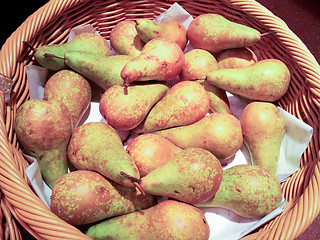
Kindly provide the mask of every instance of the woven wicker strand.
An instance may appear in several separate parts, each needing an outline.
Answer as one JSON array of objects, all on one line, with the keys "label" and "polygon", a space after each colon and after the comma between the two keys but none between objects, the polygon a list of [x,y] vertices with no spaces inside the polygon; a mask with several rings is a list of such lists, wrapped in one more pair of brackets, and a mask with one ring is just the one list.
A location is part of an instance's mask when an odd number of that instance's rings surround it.
[{"label": "woven wicker strand", "polygon": [[[284,22],[258,3],[252,0],[170,1],[158,1],[136,0],[132,1],[84,0],[51,0],[27,19],[9,38],[2,47],[0,54],[0,72],[14,80],[13,92],[10,103],[4,105],[4,100],[0,98],[0,185],[6,205],[0,205],[7,213],[11,213],[25,229],[38,239],[89,239],[76,228],[57,218],[34,193],[25,175],[24,170],[29,164],[23,157],[14,131],[13,124],[17,108],[29,98],[28,84],[26,76],[26,65],[34,62],[31,50],[22,43],[26,41],[35,47],[46,44],[57,44],[64,43],[67,39],[71,28],[81,25],[90,24],[103,36],[107,39],[114,25],[125,19],[146,18],[152,19],[170,7],[176,1],[194,17],[204,13],[218,13],[230,20],[254,27],[261,32],[267,32],[271,30],[277,30],[277,34],[265,37],[252,48],[258,55],[260,59],[271,58],[277,58],[285,62],[290,70],[292,78],[288,93],[275,103],[314,128],[314,134],[308,147],[301,159],[301,168],[282,185],[283,194],[287,202],[283,213],[243,239],[293,239],[302,233],[318,215],[320,210],[320,195],[319,191],[320,179],[319,145],[320,73],[320,66],[307,48],[295,34],[291,32]],[[9,239],[19,239],[19,236],[13,237]]]}]

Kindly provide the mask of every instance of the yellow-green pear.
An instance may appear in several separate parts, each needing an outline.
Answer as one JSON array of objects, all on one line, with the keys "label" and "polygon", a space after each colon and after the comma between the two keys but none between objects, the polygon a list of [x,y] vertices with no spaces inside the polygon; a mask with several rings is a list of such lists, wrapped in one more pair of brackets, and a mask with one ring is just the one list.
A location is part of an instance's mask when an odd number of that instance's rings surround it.
[{"label": "yellow-green pear", "polygon": [[217,60],[217,64],[219,69],[228,68],[239,68],[248,66],[257,62],[259,62],[258,61],[257,57],[253,51],[246,47],[241,48],[225,49],[218,54],[216,60]]},{"label": "yellow-green pear", "polygon": [[250,153],[252,162],[254,165],[258,165],[267,169],[272,173],[276,174],[278,167],[280,147],[286,131],[286,126],[285,121],[278,108],[274,104],[266,102],[252,102],[246,106],[241,116],[240,121],[243,133],[244,141]]},{"label": "yellow-green pear", "polygon": [[210,13],[197,16],[190,24],[187,30],[187,35],[190,42],[193,48],[197,48],[204,49],[210,52],[215,53],[219,52],[225,49],[234,48],[245,47],[253,45],[260,40],[260,35],[259,31],[245,25],[230,21],[221,15],[217,14]]},{"label": "yellow-green pear", "polygon": [[262,218],[280,206],[282,198],[282,189],[279,180],[268,170],[258,166],[252,165],[237,165],[223,171],[223,178],[219,189],[213,198],[203,203],[194,205],[198,207],[221,207],[230,210],[243,217],[250,218]]},{"label": "yellow-green pear", "polygon": [[[103,56],[107,56],[111,55],[111,53],[108,42],[101,36],[93,33],[84,32],[77,35],[69,42],[62,44],[43,45],[35,49],[34,56],[37,62],[42,66],[48,69],[57,71],[63,69],[67,67],[64,60],[64,55],[66,51],[85,51],[95,53]],[[50,55],[58,56],[56,57],[50,57]]]},{"label": "yellow-green pear", "polygon": [[290,72],[285,63],[277,59],[266,59],[246,67],[231,69],[220,69],[210,72],[207,76],[206,80],[217,87],[234,94],[239,95],[248,99],[255,100],[272,102],[277,100],[283,96],[288,89],[290,81]]}]

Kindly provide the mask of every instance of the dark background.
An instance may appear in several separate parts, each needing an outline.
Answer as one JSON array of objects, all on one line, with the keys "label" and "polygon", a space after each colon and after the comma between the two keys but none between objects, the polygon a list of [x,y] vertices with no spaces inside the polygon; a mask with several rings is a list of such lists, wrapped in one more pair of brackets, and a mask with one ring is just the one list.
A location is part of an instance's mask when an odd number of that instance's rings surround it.
[{"label": "dark background", "polygon": [[[285,21],[290,29],[300,38],[309,49],[311,53],[315,56],[316,60],[320,63],[320,0],[257,0],[263,5],[276,15]],[[0,45],[2,46],[7,38],[10,36],[13,31],[20,26],[27,17],[43,5],[48,1],[36,1],[32,0],[26,1],[11,1],[5,1],[2,7],[3,10],[0,16],[1,29],[0,36]],[[314,222],[302,235],[298,237],[298,240],[316,240],[320,239],[320,216]],[[32,237],[26,233],[24,233],[24,239],[32,239]]]}]

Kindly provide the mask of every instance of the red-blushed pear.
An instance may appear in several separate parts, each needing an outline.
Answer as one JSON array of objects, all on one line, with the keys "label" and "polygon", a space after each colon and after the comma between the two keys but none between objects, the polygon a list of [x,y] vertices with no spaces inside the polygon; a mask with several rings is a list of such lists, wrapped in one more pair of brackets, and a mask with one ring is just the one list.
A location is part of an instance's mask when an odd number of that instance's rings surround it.
[{"label": "red-blushed pear", "polygon": [[147,174],[146,176],[141,178],[141,186],[144,191],[149,194],[168,197],[188,203],[193,204],[204,202],[212,198],[219,188],[222,178],[223,171],[220,162],[213,154],[206,150],[201,148],[188,148],[177,154],[166,163]]},{"label": "red-blushed pear", "polygon": [[280,147],[286,131],[286,123],[278,108],[274,104],[266,102],[250,102],[245,108],[240,118],[240,121],[243,133],[244,141],[251,155],[251,160],[254,165],[258,165],[267,169],[275,175],[277,173],[280,151]]},{"label": "red-blushed pear", "polygon": [[140,173],[140,177],[145,177],[148,173],[169,161],[171,158],[181,151],[181,149],[170,142],[170,141],[163,137],[155,134],[150,134],[146,133],[138,136],[131,141],[128,145],[126,150],[133,160],[138,168]]},{"label": "red-blushed pear", "polygon": [[244,47],[243,48],[239,48],[227,49],[220,52],[217,56],[217,64],[219,69],[228,68],[239,68],[248,66],[257,62],[259,62],[258,61],[257,57],[253,51],[248,48]]},{"label": "red-blushed pear", "polygon": [[23,103],[17,110],[14,125],[16,134],[19,141],[23,147],[23,151],[29,155],[36,158],[43,178],[49,187],[52,187],[56,180],[67,173],[67,148],[73,130],[71,114],[70,113],[66,106],[56,101],[48,101],[36,99],[32,99]]},{"label": "red-blushed pear", "polygon": [[137,133],[146,132],[150,132],[168,128],[177,126],[181,126],[191,124],[198,121],[204,117],[205,117],[209,109],[210,100],[207,92],[202,85],[194,81],[181,81],[169,89],[166,94],[150,111],[142,123],[136,128],[133,130]]},{"label": "red-blushed pear", "polygon": [[129,187],[133,187],[136,185],[128,178],[123,174],[127,174],[136,179],[140,179],[139,171],[133,161],[124,149],[120,138],[114,128],[107,124],[102,122],[92,122],[79,126],[73,133],[68,146],[68,159],[78,170],[89,170],[96,171],[108,178],[122,185]]},{"label": "red-blushed pear", "polygon": [[128,86],[130,82],[137,81],[155,80],[166,81],[171,80],[180,74],[184,63],[184,55],[180,47],[175,43],[169,39],[160,37],[153,39],[146,43],[142,50],[140,55],[128,62],[124,67],[121,72],[121,76],[124,81],[126,86]]},{"label": "red-blushed pear", "polygon": [[188,204],[172,200],[166,200],[150,208],[110,219],[92,226],[87,230],[86,235],[95,240],[109,239],[120,240],[166,240],[170,239],[189,240],[209,240],[210,230],[207,221],[203,213],[197,208]]},{"label": "red-blushed pear", "polygon": [[50,208],[53,213],[68,223],[74,225],[82,225],[92,223],[103,219],[138,211],[154,206],[157,202],[155,197],[150,195],[143,196],[138,189],[126,187],[109,180],[97,172],[85,170],[76,170],[78,171],[71,172],[58,179],[53,186],[52,191]]}]

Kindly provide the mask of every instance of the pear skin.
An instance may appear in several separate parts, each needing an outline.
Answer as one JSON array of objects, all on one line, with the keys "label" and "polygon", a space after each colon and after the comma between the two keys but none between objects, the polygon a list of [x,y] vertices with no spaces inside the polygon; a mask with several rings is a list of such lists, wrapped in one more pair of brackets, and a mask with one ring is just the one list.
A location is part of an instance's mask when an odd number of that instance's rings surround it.
[{"label": "pear skin", "polygon": [[121,55],[127,55],[132,57],[136,57],[140,54],[142,49],[145,44],[143,40],[140,38],[135,27],[135,22],[131,20],[123,20],[125,21],[121,21],[114,26],[110,33],[110,43],[115,52]]},{"label": "pear skin", "polygon": [[133,187],[135,186],[131,180],[121,174],[121,172],[131,176],[136,179],[140,178],[138,169],[123,147],[121,140],[115,129],[106,123],[98,122],[92,122],[79,126],[73,133],[68,146],[68,159],[78,170],[90,170],[98,172],[104,176],[122,185],[129,187]]},{"label": "pear skin", "polygon": [[105,91],[100,100],[99,107],[101,115],[105,118],[108,123],[116,129],[121,130],[130,130],[138,126],[144,119],[148,113],[151,108],[164,96],[169,88],[167,85],[159,82],[143,82],[142,84],[136,85],[132,85],[127,88],[123,86],[119,85],[111,87]]},{"label": "pear skin", "polygon": [[178,44],[183,51],[187,43],[187,39],[186,30],[183,25],[176,21],[169,20],[160,23],[149,19],[138,19],[136,20],[135,21],[136,25],[136,29],[141,39],[146,43],[152,39],[159,37],[162,37],[167,38]]},{"label": "pear skin", "polygon": [[149,240],[172,239],[189,240],[187,239],[198,240],[209,240],[210,230],[207,221],[203,213],[197,208],[188,204],[172,200],[166,200],[150,208],[110,219],[92,226],[87,230],[86,235],[95,240],[128,240]]},{"label": "pear skin", "polygon": [[197,16],[190,24],[187,30],[187,36],[193,48],[198,48],[206,50],[212,53],[217,53],[225,49],[234,48],[245,47],[252,46],[260,40],[260,33],[256,30],[250,27],[230,21],[221,15],[217,14],[208,13]]},{"label": "pear skin", "polygon": [[112,86],[117,85],[121,85],[124,83],[120,75],[122,69],[132,58],[131,56],[125,55],[102,56],[97,54],[81,51],[69,51],[64,54],[66,64],[75,71],[81,74],[89,80],[93,82],[105,90]]},{"label": "pear skin", "polygon": [[239,95],[248,99],[255,100],[272,102],[278,100],[285,94],[288,89],[290,81],[290,72],[286,65],[282,61],[275,59],[265,59],[244,68],[226,69],[218,69],[208,74],[206,80],[217,87],[234,94]]},{"label": "pear skin", "polygon": [[274,104],[265,102],[252,102],[247,105],[241,116],[240,121],[243,133],[244,141],[250,152],[252,163],[265,168],[275,175],[277,173],[281,143],[286,131],[286,126],[285,121],[278,108]]},{"label": "pear skin", "polygon": [[159,167],[163,165],[167,162],[174,156],[183,150],[173,144],[165,138],[159,135],[146,133],[138,136],[131,141],[127,146],[126,150],[131,157],[135,162],[135,163],[138,168],[140,173],[140,177],[144,177],[150,172]]},{"label": "pear skin", "polygon": [[239,120],[230,114],[224,113],[211,113],[199,121],[189,125],[185,126],[176,127],[155,132],[157,134],[166,138],[174,144],[182,149],[193,148],[202,148],[208,150],[222,162],[231,157],[241,148],[243,141],[242,131]]},{"label": "pear skin", "polygon": [[262,218],[280,206],[282,198],[282,192],[279,180],[268,170],[258,166],[252,165],[239,165],[226,169],[223,173],[223,179],[220,188],[212,199],[200,204],[196,204],[197,207],[221,207],[230,210],[243,217],[250,218]]},{"label": "pear skin", "polygon": [[178,126],[186,125],[191,124],[198,121],[204,117],[209,110],[209,106],[210,102],[208,95],[205,89],[198,83],[194,81],[183,81],[176,84],[168,90],[167,94],[152,108],[148,114],[143,122],[136,128],[133,130],[137,133],[146,132],[150,132],[168,128]]},{"label": "pear skin", "polygon": [[69,111],[62,103],[55,101],[47,101],[36,99],[32,99],[25,102],[18,108],[14,124],[17,137],[22,146],[25,153],[37,159],[42,176],[49,187],[52,187],[56,180],[67,173],[67,146],[72,133],[72,119]]},{"label": "pear skin", "polygon": [[71,70],[60,70],[51,76],[45,85],[44,90],[44,99],[51,101],[58,101],[64,104],[68,109],[71,114],[73,123],[74,130],[78,125],[79,122],[91,103],[91,89],[90,85],[86,79],[79,74]]},{"label": "pear skin", "polygon": [[170,80],[179,75],[182,69],[184,62],[184,55],[180,47],[175,43],[169,39],[159,37],[153,39],[146,43],[142,50],[140,55],[128,62],[124,67],[121,72],[121,76],[124,81],[126,86],[128,86],[130,82],[136,81],[157,80],[162,81],[166,81]]},{"label": "pear skin", "polygon": [[187,203],[194,204],[206,201],[213,197],[219,188],[222,178],[222,168],[220,162],[213,154],[206,150],[201,148],[188,148],[177,154],[166,163],[147,174],[146,176],[141,178],[141,186],[144,191],[149,194],[170,197]]},{"label": "pear skin", "polygon": [[[108,42],[101,36],[93,33],[88,33],[84,32],[77,35],[69,42],[62,44],[44,45],[37,48],[35,50],[34,56],[37,62],[42,66],[48,69],[56,71],[66,68],[67,66],[64,61],[64,56],[65,52],[70,51],[83,51],[90,52],[104,56],[110,56],[111,53]],[[60,58],[52,57],[46,57],[45,54],[52,54]]]},{"label": "pear skin", "polygon": [[217,59],[217,64],[219,69],[230,68],[237,68],[246,67],[255,63],[259,61],[258,60],[257,57],[253,51],[248,48],[244,47],[243,48],[239,48],[227,49],[220,52],[217,56],[216,61]]},{"label": "pear skin", "polygon": [[144,196],[136,189],[123,186],[105,178],[100,174],[96,172],[85,170],[79,170],[67,174],[57,180],[53,186],[52,191],[50,208],[53,213],[68,223],[74,225],[82,225],[92,223],[107,218],[125,214],[137,211],[154,206],[157,202],[155,197],[150,195]]}]

